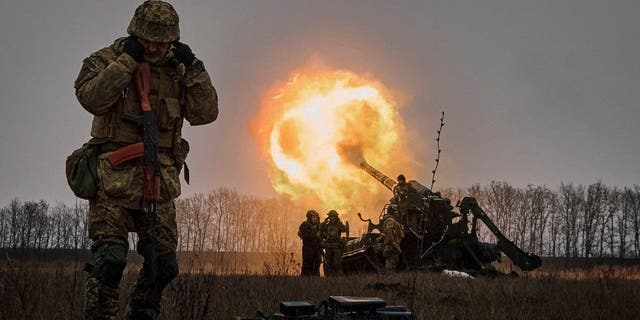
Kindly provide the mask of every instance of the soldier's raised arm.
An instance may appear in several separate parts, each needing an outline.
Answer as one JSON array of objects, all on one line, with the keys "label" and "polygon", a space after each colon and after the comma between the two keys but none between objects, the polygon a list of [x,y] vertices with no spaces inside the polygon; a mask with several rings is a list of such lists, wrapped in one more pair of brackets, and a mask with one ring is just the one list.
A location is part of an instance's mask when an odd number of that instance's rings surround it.
[{"label": "soldier's raised arm", "polygon": [[177,60],[186,65],[186,70],[184,82],[185,86],[184,108],[185,118],[191,125],[201,125],[213,122],[218,117],[218,98],[217,93],[206,70],[202,61],[198,60],[192,52],[188,45],[180,42],[175,42],[172,50]]},{"label": "soldier's raised arm", "polygon": [[[75,82],[76,95],[80,103],[86,110],[95,115],[101,115],[106,113],[113,106],[120,96],[131,80],[133,71],[137,68],[138,61],[142,61],[144,57],[144,48],[136,41],[133,36],[121,41],[117,41],[115,46],[102,49],[94,53],[83,61],[83,65],[79,74]],[[113,49],[120,46],[121,50]]]}]

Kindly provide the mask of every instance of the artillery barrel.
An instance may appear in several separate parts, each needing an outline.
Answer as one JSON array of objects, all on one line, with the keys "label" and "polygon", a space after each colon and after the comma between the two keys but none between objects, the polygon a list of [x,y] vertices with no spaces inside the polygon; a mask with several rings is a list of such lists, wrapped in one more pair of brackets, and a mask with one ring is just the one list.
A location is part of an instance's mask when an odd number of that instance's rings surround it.
[{"label": "artillery barrel", "polygon": [[[373,167],[363,160],[360,164],[361,169],[362,169],[382,184],[389,190],[393,192],[394,187],[397,185],[397,182]],[[407,181],[421,196],[426,197],[433,194],[429,188],[414,180]]]},{"label": "artillery barrel", "polygon": [[382,184],[388,189],[392,191],[397,182],[376,169],[370,165],[365,161],[360,162],[360,167],[366,172],[381,183]]}]

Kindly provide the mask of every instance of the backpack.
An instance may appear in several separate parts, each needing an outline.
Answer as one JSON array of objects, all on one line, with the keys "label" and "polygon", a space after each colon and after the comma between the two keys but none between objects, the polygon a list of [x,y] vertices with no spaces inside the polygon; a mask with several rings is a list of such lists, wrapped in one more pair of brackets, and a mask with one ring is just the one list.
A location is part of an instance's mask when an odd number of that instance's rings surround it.
[{"label": "backpack", "polygon": [[97,196],[98,185],[97,166],[98,165],[99,147],[105,141],[98,139],[91,139],[91,140],[72,152],[66,159],[66,175],[68,184],[75,195],[80,198],[90,200]]}]

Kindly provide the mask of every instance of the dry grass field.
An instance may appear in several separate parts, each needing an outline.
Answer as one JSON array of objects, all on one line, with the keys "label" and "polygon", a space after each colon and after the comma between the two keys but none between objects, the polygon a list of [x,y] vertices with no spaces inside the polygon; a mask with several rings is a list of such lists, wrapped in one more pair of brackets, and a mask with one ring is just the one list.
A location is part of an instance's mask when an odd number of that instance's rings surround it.
[{"label": "dry grass field", "polygon": [[[230,319],[236,315],[253,316],[256,310],[274,312],[280,300],[309,300],[317,303],[331,295],[378,296],[393,304],[408,305],[421,319],[640,319],[640,270],[639,266],[615,267],[600,266],[588,269],[551,269],[538,271],[518,277],[463,279],[432,273],[405,273],[389,276],[365,275],[331,278],[302,278],[294,276],[274,275],[282,271],[277,266],[265,269],[272,274],[254,275],[222,275],[206,271],[183,272],[167,289],[161,319]],[[80,262],[67,263],[51,262],[11,262],[3,261],[0,270],[0,319],[81,319],[82,301],[82,286],[85,275]],[[128,268],[122,283],[123,310],[133,282],[135,265]]]}]

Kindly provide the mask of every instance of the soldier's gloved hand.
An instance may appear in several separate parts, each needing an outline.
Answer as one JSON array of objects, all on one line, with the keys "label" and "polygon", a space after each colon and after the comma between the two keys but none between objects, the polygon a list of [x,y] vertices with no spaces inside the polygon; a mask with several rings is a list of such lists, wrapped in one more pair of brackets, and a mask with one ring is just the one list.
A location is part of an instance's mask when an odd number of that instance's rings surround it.
[{"label": "soldier's gloved hand", "polygon": [[132,57],[132,58],[138,62],[142,62],[144,59],[144,54],[145,50],[143,46],[138,42],[136,37],[134,36],[129,36],[124,42],[123,52],[127,54]]},{"label": "soldier's gloved hand", "polygon": [[174,55],[178,61],[186,65],[186,66],[190,66],[193,62],[195,58],[195,56],[192,51],[190,47],[187,45],[178,41],[177,41],[173,43],[174,48],[173,46],[172,50]]}]

